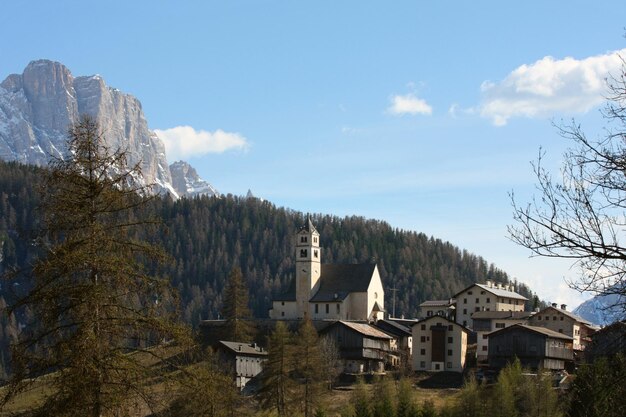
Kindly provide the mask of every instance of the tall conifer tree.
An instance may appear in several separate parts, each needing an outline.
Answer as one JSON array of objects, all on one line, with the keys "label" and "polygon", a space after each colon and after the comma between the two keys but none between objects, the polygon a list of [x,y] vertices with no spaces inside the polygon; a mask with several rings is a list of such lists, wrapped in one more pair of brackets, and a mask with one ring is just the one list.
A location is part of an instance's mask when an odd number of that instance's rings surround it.
[{"label": "tall conifer tree", "polygon": [[227,284],[224,292],[222,312],[223,316],[226,320],[224,335],[223,336],[225,340],[241,342],[249,342],[254,338],[255,330],[250,320],[251,316],[250,310],[248,306],[248,289],[244,282],[241,270],[237,266],[231,270]]},{"label": "tall conifer tree", "polygon": [[185,336],[170,303],[171,295],[167,281],[148,274],[142,266],[148,261],[160,261],[163,257],[162,251],[145,241],[134,238],[153,222],[133,216],[149,201],[149,189],[142,185],[139,166],[128,166],[125,152],[111,150],[106,146],[95,121],[86,116],[70,129],[66,159],[53,159],[43,181],[42,200],[45,244],[42,248],[44,256],[36,262],[32,271],[32,287],[26,295],[9,308],[9,312],[30,308],[34,314],[33,320],[15,343],[12,352],[13,376],[4,393],[3,404],[25,389],[33,378],[49,373],[46,380],[51,392],[39,410],[40,415],[53,416],[80,415],[98,417],[105,415],[125,415],[137,400],[152,406],[153,399],[145,388],[145,380],[153,374],[146,357],[159,355],[160,349],[150,347]]}]

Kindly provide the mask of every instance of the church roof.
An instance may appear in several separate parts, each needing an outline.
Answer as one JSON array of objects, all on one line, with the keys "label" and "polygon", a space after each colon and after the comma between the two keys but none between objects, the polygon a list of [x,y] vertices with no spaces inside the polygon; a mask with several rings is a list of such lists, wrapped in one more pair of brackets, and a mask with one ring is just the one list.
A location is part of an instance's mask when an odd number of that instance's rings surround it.
[{"label": "church roof", "polygon": [[307,219],[307,222],[300,228],[298,232],[300,232],[304,231],[310,233],[314,233],[312,232],[318,233],[311,220],[309,216]]},{"label": "church roof", "polygon": [[[367,292],[376,264],[322,264],[321,269],[320,286],[318,292],[309,300],[313,302],[341,301],[346,298],[349,293],[354,292]],[[295,298],[295,287],[294,289],[294,300]]]}]

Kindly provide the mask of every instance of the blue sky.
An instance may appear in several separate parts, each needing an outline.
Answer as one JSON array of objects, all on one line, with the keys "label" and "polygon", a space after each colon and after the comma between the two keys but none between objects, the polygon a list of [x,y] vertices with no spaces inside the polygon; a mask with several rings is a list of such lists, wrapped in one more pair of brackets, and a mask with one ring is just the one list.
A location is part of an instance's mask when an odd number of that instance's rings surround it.
[{"label": "blue sky", "polygon": [[0,77],[21,72],[30,60],[45,58],[62,62],[76,75],[100,74],[109,85],[140,98],[149,124],[167,142],[169,160],[186,159],[222,193],[245,194],[247,190],[276,204],[307,212],[362,216],[385,220],[395,227],[423,232],[474,252],[536,289],[543,299],[575,306],[586,296],[567,290],[562,278],[575,276],[567,262],[534,258],[508,240],[505,227],[513,221],[509,193],[513,190],[522,203],[532,197],[534,181],[530,165],[542,147],[547,153],[547,163],[557,170],[567,142],[559,137],[551,123],[576,118],[590,134],[599,133],[603,122],[599,116],[606,72],[620,68],[613,52],[625,49],[626,2],[528,1],[507,5],[500,1],[381,2],[365,1],[123,1],[89,2],[81,1],[3,1],[0,22]]}]

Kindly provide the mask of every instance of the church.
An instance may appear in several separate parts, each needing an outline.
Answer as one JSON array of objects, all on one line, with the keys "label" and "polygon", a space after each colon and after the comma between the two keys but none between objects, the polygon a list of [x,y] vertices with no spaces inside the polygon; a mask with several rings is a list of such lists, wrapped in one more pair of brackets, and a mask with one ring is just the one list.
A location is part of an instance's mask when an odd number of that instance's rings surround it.
[{"label": "church", "polygon": [[295,248],[296,270],[295,278],[287,292],[274,299],[269,313],[270,319],[286,320],[308,318],[315,320],[324,320],[365,321],[370,322],[384,318],[384,289],[376,264],[321,264],[320,235],[309,218],[306,224],[297,232]]}]

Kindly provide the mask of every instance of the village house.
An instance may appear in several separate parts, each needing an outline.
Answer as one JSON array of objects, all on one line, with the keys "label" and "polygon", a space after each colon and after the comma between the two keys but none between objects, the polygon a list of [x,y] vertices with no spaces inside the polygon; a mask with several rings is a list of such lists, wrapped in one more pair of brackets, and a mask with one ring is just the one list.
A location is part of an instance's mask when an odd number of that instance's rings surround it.
[{"label": "village house", "polygon": [[347,320],[372,322],[384,316],[384,291],[377,266],[371,263],[359,264],[321,264],[320,236],[310,220],[297,232],[295,249],[296,269],[295,279],[287,291],[274,299],[269,314],[270,318],[282,320],[309,318],[313,320]]},{"label": "village house", "polygon": [[534,313],[523,311],[480,311],[472,314],[473,329],[476,333],[477,343],[476,355],[479,362],[486,361],[488,358],[489,348],[488,350],[489,340],[488,334],[494,331],[502,329],[517,324],[527,324],[529,317]]},{"label": "village house", "polygon": [[220,361],[233,375],[237,387],[242,390],[250,380],[261,372],[263,367],[263,363],[267,360],[268,353],[254,343],[252,344],[228,341],[219,341],[215,348],[217,352]]},{"label": "village house", "polygon": [[412,353],[412,332],[411,328],[392,319],[388,319],[384,320],[378,320],[374,325],[379,329],[388,334],[394,338],[391,345],[393,350],[396,350],[402,352],[407,352],[409,358]]},{"label": "village house", "polygon": [[425,301],[420,304],[420,318],[424,318],[429,317],[436,315],[443,316],[450,319],[454,320],[455,314],[455,299],[448,299],[446,300],[431,300]]},{"label": "village house", "polygon": [[500,284],[487,281],[486,284],[475,283],[454,295],[454,299],[456,299],[456,322],[466,327],[473,328],[472,316],[475,312],[484,311],[524,311],[527,298],[515,292],[513,285]]},{"label": "village house", "polygon": [[398,356],[391,350],[392,337],[371,325],[366,323],[338,321],[320,330],[320,337],[326,337],[335,342],[339,350],[343,368],[343,372],[352,374],[373,373],[384,373],[386,364],[395,365],[399,360]]},{"label": "village house", "polygon": [[443,316],[431,316],[419,321],[412,326],[413,342],[413,371],[444,371],[463,372],[465,366],[468,336],[470,332],[467,328]]},{"label": "village house", "polygon": [[596,329],[590,322],[566,310],[566,305],[562,304],[560,309],[558,308],[556,302],[550,306],[534,314],[529,320],[529,325],[544,327],[559,333],[569,336],[573,338],[573,349],[576,351],[582,351],[591,340],[589,337]]},{"label": "village house", "polygon": [[531,326],[523,324],[517,324],[496,331],[489,334],[489,366],[493,368],[503,368],[517,357],[524,368],[534,369],[564,370],[567,364],[573,361],[572,337],[543,327]]}]

